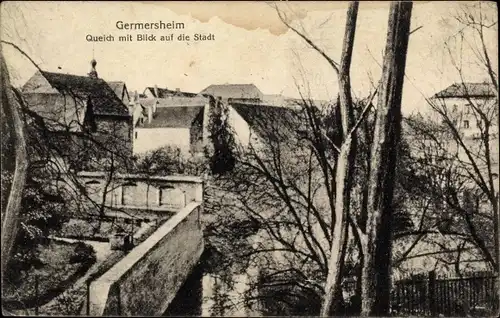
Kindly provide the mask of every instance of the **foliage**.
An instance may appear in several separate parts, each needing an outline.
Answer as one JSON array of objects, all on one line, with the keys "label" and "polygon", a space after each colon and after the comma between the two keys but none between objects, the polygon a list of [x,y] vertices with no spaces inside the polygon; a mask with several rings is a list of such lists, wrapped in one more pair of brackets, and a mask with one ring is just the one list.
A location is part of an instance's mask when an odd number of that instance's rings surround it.
[{"label": "foliage", "polygon": [[210,97],[210,111],[208,128],[210,135],[211,145],[205,149],[205,154],[210,163],[210,168],[213,174],[218,175],[222,175],[232,170],[236,163],[236,156],[235,151],[236,147],[234,135],[230,125],[229,124],[229,108],[219,98],[216,102],[213,97]]},{"label": "foliage", "polygon": [[25,187],[23,193],[20,216],[20,228],[18,232],[13,252],[13,266],[24,271],[37,262],[36,246],[44,241],[43,239],[53,232],[61,228],[63,223],[69,220],[68,209],[68,204],[69,196],[66,190],[62,185],[52,181],[54,177],[51,171],[42,165],[35,164],[31,164],[28,173]]},{"label": "foliage", "polygon": [[96,255],[94,249],[90,246],[82,242],[78,242],[75,247],[74,250],[74,254],[70,256],[69,262],[70,264],[75,263],[91,263],[95,262],[96,258]]},{"label": "foliage", "polygon": [[12,142],[11,131],[11,124],[5,117],[4,107],[4,103],[2,103],[1,114],[1,136],[2,134],[1,143],[1,150],[0,154],[1,164],[1,202],[2,218],[7,202],[7,194],[9,193],[13,170],[14,170],[14,156],[15,156]]},{"label": "foliage", "polygon": [[[2,287],[3,291],[3,305],[10,309],[33,308],[37,302],[40,305],[48,302],[59,295],[79,278],[86,273],[89,268],[95,263],[95,253],[92,247],[81,243],[76,244],[72,243],[50,241],[45,245],[37,245],[38,253],[45,263],[37,269],[31,269],[24,271],[13,271],[12,266],[8,266],[10,270],[7,274]],[[84,251],[88,256],[85,261],[76,263],[70,261],[74,256],[75,250]],[[38,295],[36,294],[35,285],[35,280],[38,280]]]},{"label": "foliage", "polygon": [[[474,139],[463,135],[457,123],[445,105],[441,105],[442,112],[436,119],[419,115],[411,116],[407,121],[409,138],[411,138],[411,145],[412,155],[407,162],[408,170],[414,173],[414,181],[412,185],[414,202],[421,201],[426,207],[415,211],[415,216],[420,219],[418,240],[423,239],[426,234],[438,233],[442,235],[455,237],[456,241],[463,243],[464,251],[472,246],[482,255],[482,259],[495,268],[494,251],[495,237],[494,220],[495,200],[489,200],[496,197],[494,186],[480,180],[494,180],[495,168],[492,162],[488,163],[487,158],[492,156],[493,146],[494,141],[488,138],[495,138],[490,133]],[[454,263],[457,271],[463,270],[460,259],[467,261],[467,257],[459,249],[447,257],[443,256],[439,258],[442,262]],[[465,152],[470,152],[474,155],[468,158]],[[480,169],[474,169],[474,165]]]},{"label": "foliage", "polygon": [[177,174],[184,175],[201,175],[205,169],[205,159],[202,157],[198,157],[192,156],[187,158],[182,155],[180,149],[168,146],[147,152],[146,154],[136,155],[133,159],[134,164],[131,172],[136,173],[150,175],[173,175]]},{"label": "foliage", "polygon": [[315,316],[320,308],[321,304],[320,299],[314,291],[299,288],[300,285],[305,283],[304,278],[293,271],[274,272],[270,273],[264,269],[259,272],[258,281],[258,297],[261,301],[261,309],[263,314],[267,316],[275,316],[279,315],[283,316],[310,315]]}]

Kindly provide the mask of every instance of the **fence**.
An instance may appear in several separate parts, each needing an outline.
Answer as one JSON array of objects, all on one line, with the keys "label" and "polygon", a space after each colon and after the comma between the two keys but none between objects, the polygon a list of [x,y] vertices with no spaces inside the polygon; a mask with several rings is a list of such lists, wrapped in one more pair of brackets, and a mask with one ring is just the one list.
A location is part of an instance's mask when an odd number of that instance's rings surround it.
[{"label": "fence", "polygon": [[392,310],[394,314],[400,315],[439,316],[437,315],[452,316],[464,316],[468,314],[484,316],[494,314],[498,309],[498,287],[496,276],[491,273],[475,273],[467,277],[455,278],[438,278],[434,272],[429,272],[427,276],[419,277],[415,276],[395,282],[392,291]]}]

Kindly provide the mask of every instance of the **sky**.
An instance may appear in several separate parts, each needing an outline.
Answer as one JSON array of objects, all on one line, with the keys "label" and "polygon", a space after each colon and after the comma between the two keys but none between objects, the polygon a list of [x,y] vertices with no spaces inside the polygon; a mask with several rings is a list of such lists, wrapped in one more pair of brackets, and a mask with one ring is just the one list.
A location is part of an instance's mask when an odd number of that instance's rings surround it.
[{"label": "sky", "polygon": [[[265,94],[281,94],[292,97],[306,96],[324,100],[336,98],[338,84],[336,74],[322,57],[282,23],[278,17],[275,6],[334,60],[339,61],[345,25],[347,2],[295,2],[291,3],[251,2],[90,2],[12,2],[1,3],[1,39],[15,44],[28,54],[42,70],[80,75],[86,75],[90,70],[90,59],[96,58],[99,77],[109,81],[124,81],[131,92],[142,92],[146,86],[155,86],[192,92],[199,92],[211,84],[236,84],[253,83]],[[458,58],[461,51],[466,81],[481,82],[488,79],[485,71],[475,64],[476,58],[468,45],[457,46],[457,33],[462,28],[453,17],[461,5],[456,2],[414,2],[411,25],[412,30],[419,29],[410,35],[403,95],[403,114],[413,112],[425,104],[424,99],[461,80],[451,62],[449,53]],[[360,2],[351,70],[351,77],[354,97],[362,98],[368,96],[379,79],[387,32],[389,2]],[[30,61],[9,45],[3,43],[2,47],[14,85],[21,86],[37,71]],[[184,30],[118,30],[115,22],[159,22],[181,22],[186,25]],[[176,37],[183,33],[192,37],[197,33],[214,35],[214,41],[158,41],[160,36],[172,34]],[[486,43],[494,64],[494,69],[498,69],[497,24],[487,32]],[[118,42],[118,35],[133,34],[147,33],[157,35],[157,42]],[[86,36],[114,35],[114,42],[88,42]],[[474,47],[474,39],[466,32],[470,44]],[[484,12],[496,16],[496,8]],[[449,52],[444,43],[449,43]]]}]

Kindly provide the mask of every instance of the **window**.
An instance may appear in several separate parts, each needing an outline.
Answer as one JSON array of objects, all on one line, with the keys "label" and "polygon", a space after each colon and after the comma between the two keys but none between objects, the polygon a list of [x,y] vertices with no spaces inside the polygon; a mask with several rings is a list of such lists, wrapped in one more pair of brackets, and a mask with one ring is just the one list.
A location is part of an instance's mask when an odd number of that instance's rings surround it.
[{"label": "window", "polygon": [[159,189],[158,196],[158,206],[167,206],[181,208],[186,205],[186,194],[182,191],[169,186],[164,186]]},{"label": "window", "polygon": [[464,113],[467,115],[469,115],[471,112],[472,104],[469,103],[465,105],[465,109]]},{"label": "window", "polygon": [[101,191],[100,182],[96,180],[91,180],[86,182],[85,183],[85,189],[86,193],[89,197],[92,200],[98,202],[101,200],[100,195],[101,195]]},{"label": "window", "polygon": [[158,205],[162,206],[169,202],[169,195],[174,189],[174,188],[169,186],[159,187],[158,198]]},{"label": "window", "polygon": [[463,127],[467,129],[468,128],[470,128],[470,125],[468,120],[464,120],[463,125]]},{"label": "window", "polygon": [[138,132],[136,131],[135,131],[135,138],[136,140],[138,136]]},{"label": "window", "polygon": [[122,186],[122,205],[133,205],[133,194],[135,190],[136,186],[136,184],[134,183],[127,183]]}]

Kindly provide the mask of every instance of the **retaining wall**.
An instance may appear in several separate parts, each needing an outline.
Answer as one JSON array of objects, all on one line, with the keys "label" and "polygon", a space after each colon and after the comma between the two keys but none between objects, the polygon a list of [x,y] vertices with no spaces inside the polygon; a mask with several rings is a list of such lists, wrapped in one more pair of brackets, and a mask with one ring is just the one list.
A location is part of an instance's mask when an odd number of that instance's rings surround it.
[{"label": "retaining wall", "polygon": [[181,286],[198,261],[203,251],[203,235],[200,216],[202,208],[201,202],[190,202],[157,230],[142,243],[135,248],[101,277],[91,283],[89,290],[89,312],[90,316],[109,315],[131,316],[138,315],[144,316],[160,315],[165,311]]}]

